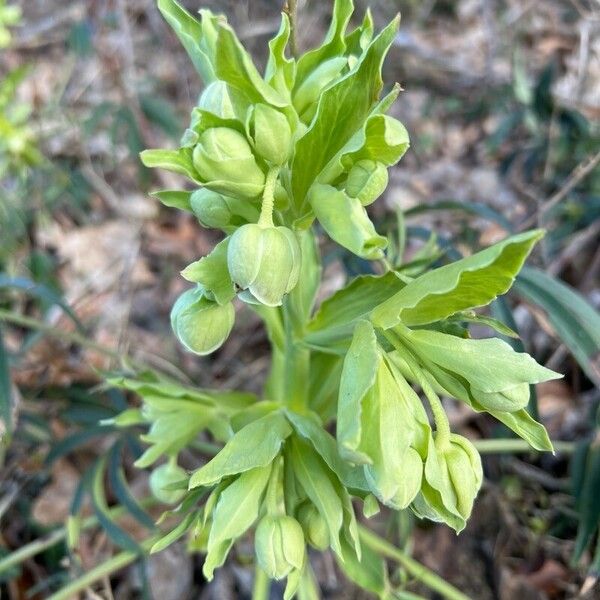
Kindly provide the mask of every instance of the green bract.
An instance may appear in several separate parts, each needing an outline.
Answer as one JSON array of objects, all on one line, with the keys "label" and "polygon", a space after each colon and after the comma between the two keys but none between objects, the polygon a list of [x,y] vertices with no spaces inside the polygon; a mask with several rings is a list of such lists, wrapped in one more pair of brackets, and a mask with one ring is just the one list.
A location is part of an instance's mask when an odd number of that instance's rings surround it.
[{"label": "green bract", "polygon": [[[225,19],[203,9],[198,20],[173,0],[158,0],[159,8],[183,44],[205,85],[177,150],[146,150],[141,157],[147,166],[165,168],[187,178],[190,188],[155,193],[166,206],[193,212],[202,225],[226,233],[209,253],[188,265],[181,275],[197,286],[181,295],[171,311],[173,330],[185,347],[199,355],[214,351],[227,339],[234,322],[233,302],[241,300],[264,321],[272,351],[270,368],[261,397],[242,392],[197,390],[142,375],[114,383],[142,395],[143,405],[116,418],[115,425],[148,425],[142,440],[149,446],[135,464],[144,468],[165,457],[169,462],[152,473],[152,490],[166,501],[182,500],[172,514],[181,522],[153,546],[155,552],[186,533],[190,549],[206,553],[203,572],[210,581],[237,541],[253,534],[257,564],[271,579],[287,578],[284,598],[317,596],[305,544],[320,550],[330,548],[341,569],[353,580],[382,599],[393,596],[384,563],[367,542],[373,534],[360,535],[354,509],[358,499],[368,517],[379,510],[379,502],[394,510],[409,509],[417,516],[445,523],[457,531],[464,528],[483,478],[481,461],[473,443],[451,431],[442,398],[459,399],[477,412],[487,411],[538,450],[553,449],[544,427],[527,413],[530,386],[559,376],[498,339],[470,339],[470,323],[486,325],[502,334],[515,335],[502,323],[474,312],[508,291],[542,231],[524,232],[453,263],[439,253],[437,269],[403,268],[394,240],[378,233],[366,208],[384,193],[389,171],[410,147],[408,133],[400,122],[386,114],[401,93],[397,84],[383,94],[382,63],[397,33],[398,19],[376,34],[369,12],[355,30],[347,31],[353,8],[351,0],[335,0],[331,25],[322,44],[296,58],[287,50],[293,27],[285,13],[270,46],[263,77]],[[317,231],[325,231],[328,257],[369,273],[352,277],[315,310],[322,270]],[[218,445],[216,454],[191,474],[184,493],[173,475],[178,454],[205,432]],[[162,476],[175,488],[164,490]],[[186,474],[176,471],[185,485]]]},{"label": "green bract", "polygon": [[258,165],[248,142],[244,136],[236,130],[223,127],[209,128],[201,134],[193,151],[193,164],[197,172],[208,187],[224,194],[253,198],[262,193],[265,181],[265,175]]},{"label": "green bract", "polygon": [[282,304],[284,295],[290,292],[297,284],[300,271],[301,256],[299,244],[293,232],[285,227],[263,226],[259,224],[249,224],[241,227],[232,235],[228,248],[227,263],[232,280],[243,290],[248,290],[257,301],[268,306],[278,306]]}]

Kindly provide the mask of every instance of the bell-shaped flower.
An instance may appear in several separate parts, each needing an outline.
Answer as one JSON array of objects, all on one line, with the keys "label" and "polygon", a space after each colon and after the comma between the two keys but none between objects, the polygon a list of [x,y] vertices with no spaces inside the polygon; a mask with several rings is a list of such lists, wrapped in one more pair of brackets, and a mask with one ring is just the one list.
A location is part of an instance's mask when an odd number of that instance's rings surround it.
[{"label": "bell-shaped flower", "polygon": [[171,326],[179,341],[191,352],[200,355],[209,354],[221,346],[230,334],[235,318],[235,312],[231,301],[221,305],[206,297],[206,293],[202,287],[198,286],[197,288],[186,291],[177,299],[171,311]]},{"label": "bell-shaped flower", "polygon": [[271,579],[280,580],[287,576],[295,569],[299,570],[303,568],[305,557],[305,543],[302,528],[296,519],[286,515],[276,516],[267,515],[260,521],[255,533],[255,549],[257,560],[260,566]]},{"label": "bell-shaped flower", "polygon": [[284,295],[290,292],[297,284],[301,265],[301,250],[296,236],[289,228],[281,226],[266,226],[259,224],[248,224],[237,229],[231,237],[228,248],[227,263],[231,278],[236,285],[243,290],[248,290],[257,301],[268,306],[278,306],[282,304]]}]

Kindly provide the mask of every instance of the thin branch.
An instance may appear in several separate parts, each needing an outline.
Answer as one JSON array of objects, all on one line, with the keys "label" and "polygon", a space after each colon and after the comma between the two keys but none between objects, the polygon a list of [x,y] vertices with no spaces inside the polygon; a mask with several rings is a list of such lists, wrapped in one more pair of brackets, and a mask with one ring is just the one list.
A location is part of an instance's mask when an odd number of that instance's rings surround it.
[{"label": "thin branch", "polygon": [[411,575],[431,589],[439,594],[448,600],[470,600],[469,597],[461,592],[434,572],[407,554],[401,551],[382,538],[363,526],[359,526],[359,535],[362,541],[373,550],[382,556],[389,558],[397,562]]},{"label": "thin branch", "polygon": [[560,202],[588,175],[600,164],[600,151],[587,160],[579,164],[571,173],[562,187],[544,203],[540,207],[539,211],[527,218],[518,229],[523,230],[542,220],[546,213]]},{"label": "thin branch", "polygon": [[297,39],[297,0],[286,0],[284,11],[288,15],[290,22],[290,44],[291,52],[294,58],[297,58],[299,54]]}]

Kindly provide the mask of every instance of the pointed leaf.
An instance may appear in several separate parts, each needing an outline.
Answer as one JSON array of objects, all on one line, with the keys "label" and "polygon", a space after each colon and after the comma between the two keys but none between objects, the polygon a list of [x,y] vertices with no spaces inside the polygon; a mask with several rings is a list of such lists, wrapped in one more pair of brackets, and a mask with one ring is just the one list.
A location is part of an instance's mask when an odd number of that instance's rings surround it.
[{"label": "pointed leaf", "polygon": [[270,464],[279,452],[284,440],[290,435],[291,429],[285,417],[280,413],[273,412],[247,425],[236,433],[226,444],[222,450],[207,464],[192,474],[189,485],[190,489],[201,486],[214,485],[227,476],[244,472],[257,467],[262,467]]},{"label": "pointed leaf", "polygon": [[354,327],[358,319],[365,318],[375,307],[391,297],[406,285],[394,272],[389,272],[384,275],[363,275],[355,278],[346,286],[325,300],[308,325],[304,341],[309,345],[325,352],[345,353],[350,343]]},{"label": "pointed leaf", "polygon": [[328,525],[331,546],[337,554],[341,556],[341,547],[339,534],[343,523],[343,506],[330,477],[330,471],[324,463],[310,446],[295,436],[290,439],[291,448],[289,455],[293,465],[294,473],[306,494],[317,508]]},{"label": "pointed leaf", "polygon": [[297,142],[292,168],[292,187],[294,199],[300,216],[304,215],[306,208],[305,200],[308,190],[320,172],[325,166],[353,135],[366,117],[377,100],[382,86],[381,69],[383,59],[393,41],[398,25],[396,18],[373,40],[355,68],[338,82],[326,90],[320,98],[317,113],[305,135]]},{"label": "pointed leaf", "polygon": [[337,438],[341,456],[347,460],[361,464],[370,464],[371,458],[359,450],[362,437],[361,423],[362,405],[375,384],[378,369],[381,359],[374,330],[368,321],[359,321],[356,325],[351,345],[344,361],[338,401],[337,426]]},{"label": "pointed leaf", "polygon": [[542,237],[543,232],[536,230],[511,237],[474,255],[437,269],[428,272],[414,280],[394,296],[375,309],[371,318],[377,326],[387,329],[401,322],[407,325],[421,325],[444,319],[460,311],[488,304],[499,295],[508,291],[533,246]]},{"label": "pointed leaf", "polygon": [[186,267],[180,274],[188,281],[201,284],[205,288],[214,294],[215,299],[219,305],[224,305],[231,301],[235,296],[235,289],[227,265],[227,250],[230,238],[226,238],[219,243],[215,247],[208,255]]},{"label": "pointed leaf", "polygon": [[515,290],[527,300],[539,306],[545,311],[549,321],[559,337],[572,353],[590,380],[600,387],[600,314],[578,293],[574,289],[562,282],[534,268],[524,268],[515,283]]},{"label": "pointed leaf", "polygon": [[175,32],[191,59],[206,86],[216,78],[214,72],[212,64],[214,57],[209,57],[201,45],[201,41],[203,36],[203,31],[201,23],[191,15],[174,0],[158,0],[158,7],[164,17]]}]

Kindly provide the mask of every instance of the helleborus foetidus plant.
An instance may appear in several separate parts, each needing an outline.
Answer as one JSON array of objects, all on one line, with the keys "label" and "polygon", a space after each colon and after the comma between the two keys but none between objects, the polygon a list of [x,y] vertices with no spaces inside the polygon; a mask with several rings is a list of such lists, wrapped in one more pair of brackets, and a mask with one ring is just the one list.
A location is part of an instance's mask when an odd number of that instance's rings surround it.
[{"label": "helleborus foetidus plant", "polygon": [[[159,0],[158,6],[184,45],[205,84],[178,150],[147,150],[142,156],[145,165],[179,172],[190,180],[189,190],[166,190],[155,194],[166,205],[193,212],[203,226],[222,230],[224,237],[211,253],[188,266],[181,274],[194,285],[176,301],[172,313],[173,331],[187,350],[202,355],[215,351],[234,328],[234,302],[244,302],[264,320],[272,347],[271,371],[260,398],[245,392],[191,390],[152,376],[115,379],[115,384],[139,393],[144,407],[124,413],[116,424],[147,423],[147,449],[136,464],[155,468],[150,483],[159,499],[178,506],[169,513],[181,517],[179,525],[153,548],[158,550],[185,533],[191,549],[205,553],[204,574],[210,580],[239,538],[253,533],[257,564],[273,579],[287,578],[287,599],[312,580],[306,547],[331,548],[343,569],[356,581],[385,597],[389,590],[385,581],[375,588],[364,578],[360,566],[367,548],[361,548],[355,510],[362,501],[366,516],[376,512],[380,504],[449,525],[458,532],[464,528],[483,478],[480,456],[471,441],[451,431],[440,397],[455,398],[498,419],[540,451],[553,449],[545,431],[526,411],[530,385],[559,376],[499,339],[470,339],[467,324],[477,319],[471,309],[484,306],[508,290],[541,233],[536,230],[511,237],[479,253],[411,279],[392,270],[384,259],[388,240],[377,232],[365,209],[386,189],[389,167],[397,163],[410,145],[404,125],[386,114],[399,93],[398,85],[382,96],[381,64],[396,34],[398,19],[376,34],[369,12],[356,30],[346,31],[353,9],[351,0],[336,0],[331,27],[322,45],[295,59],[286,50],[291,26],[285,13],[278,34],[270,41],[268,63],[262,76],[224,18],[203,10],[197,20],[172,0]],[[314,232],[318,226],[345,250],[388,269],[383,274],[358,276],[314,310],[322,270]],[[177,455],[203,433],[223,446],[213,459],[188,475],[177,466]],[[480,317],[486,324],[506,330],[492,319]]]}]

